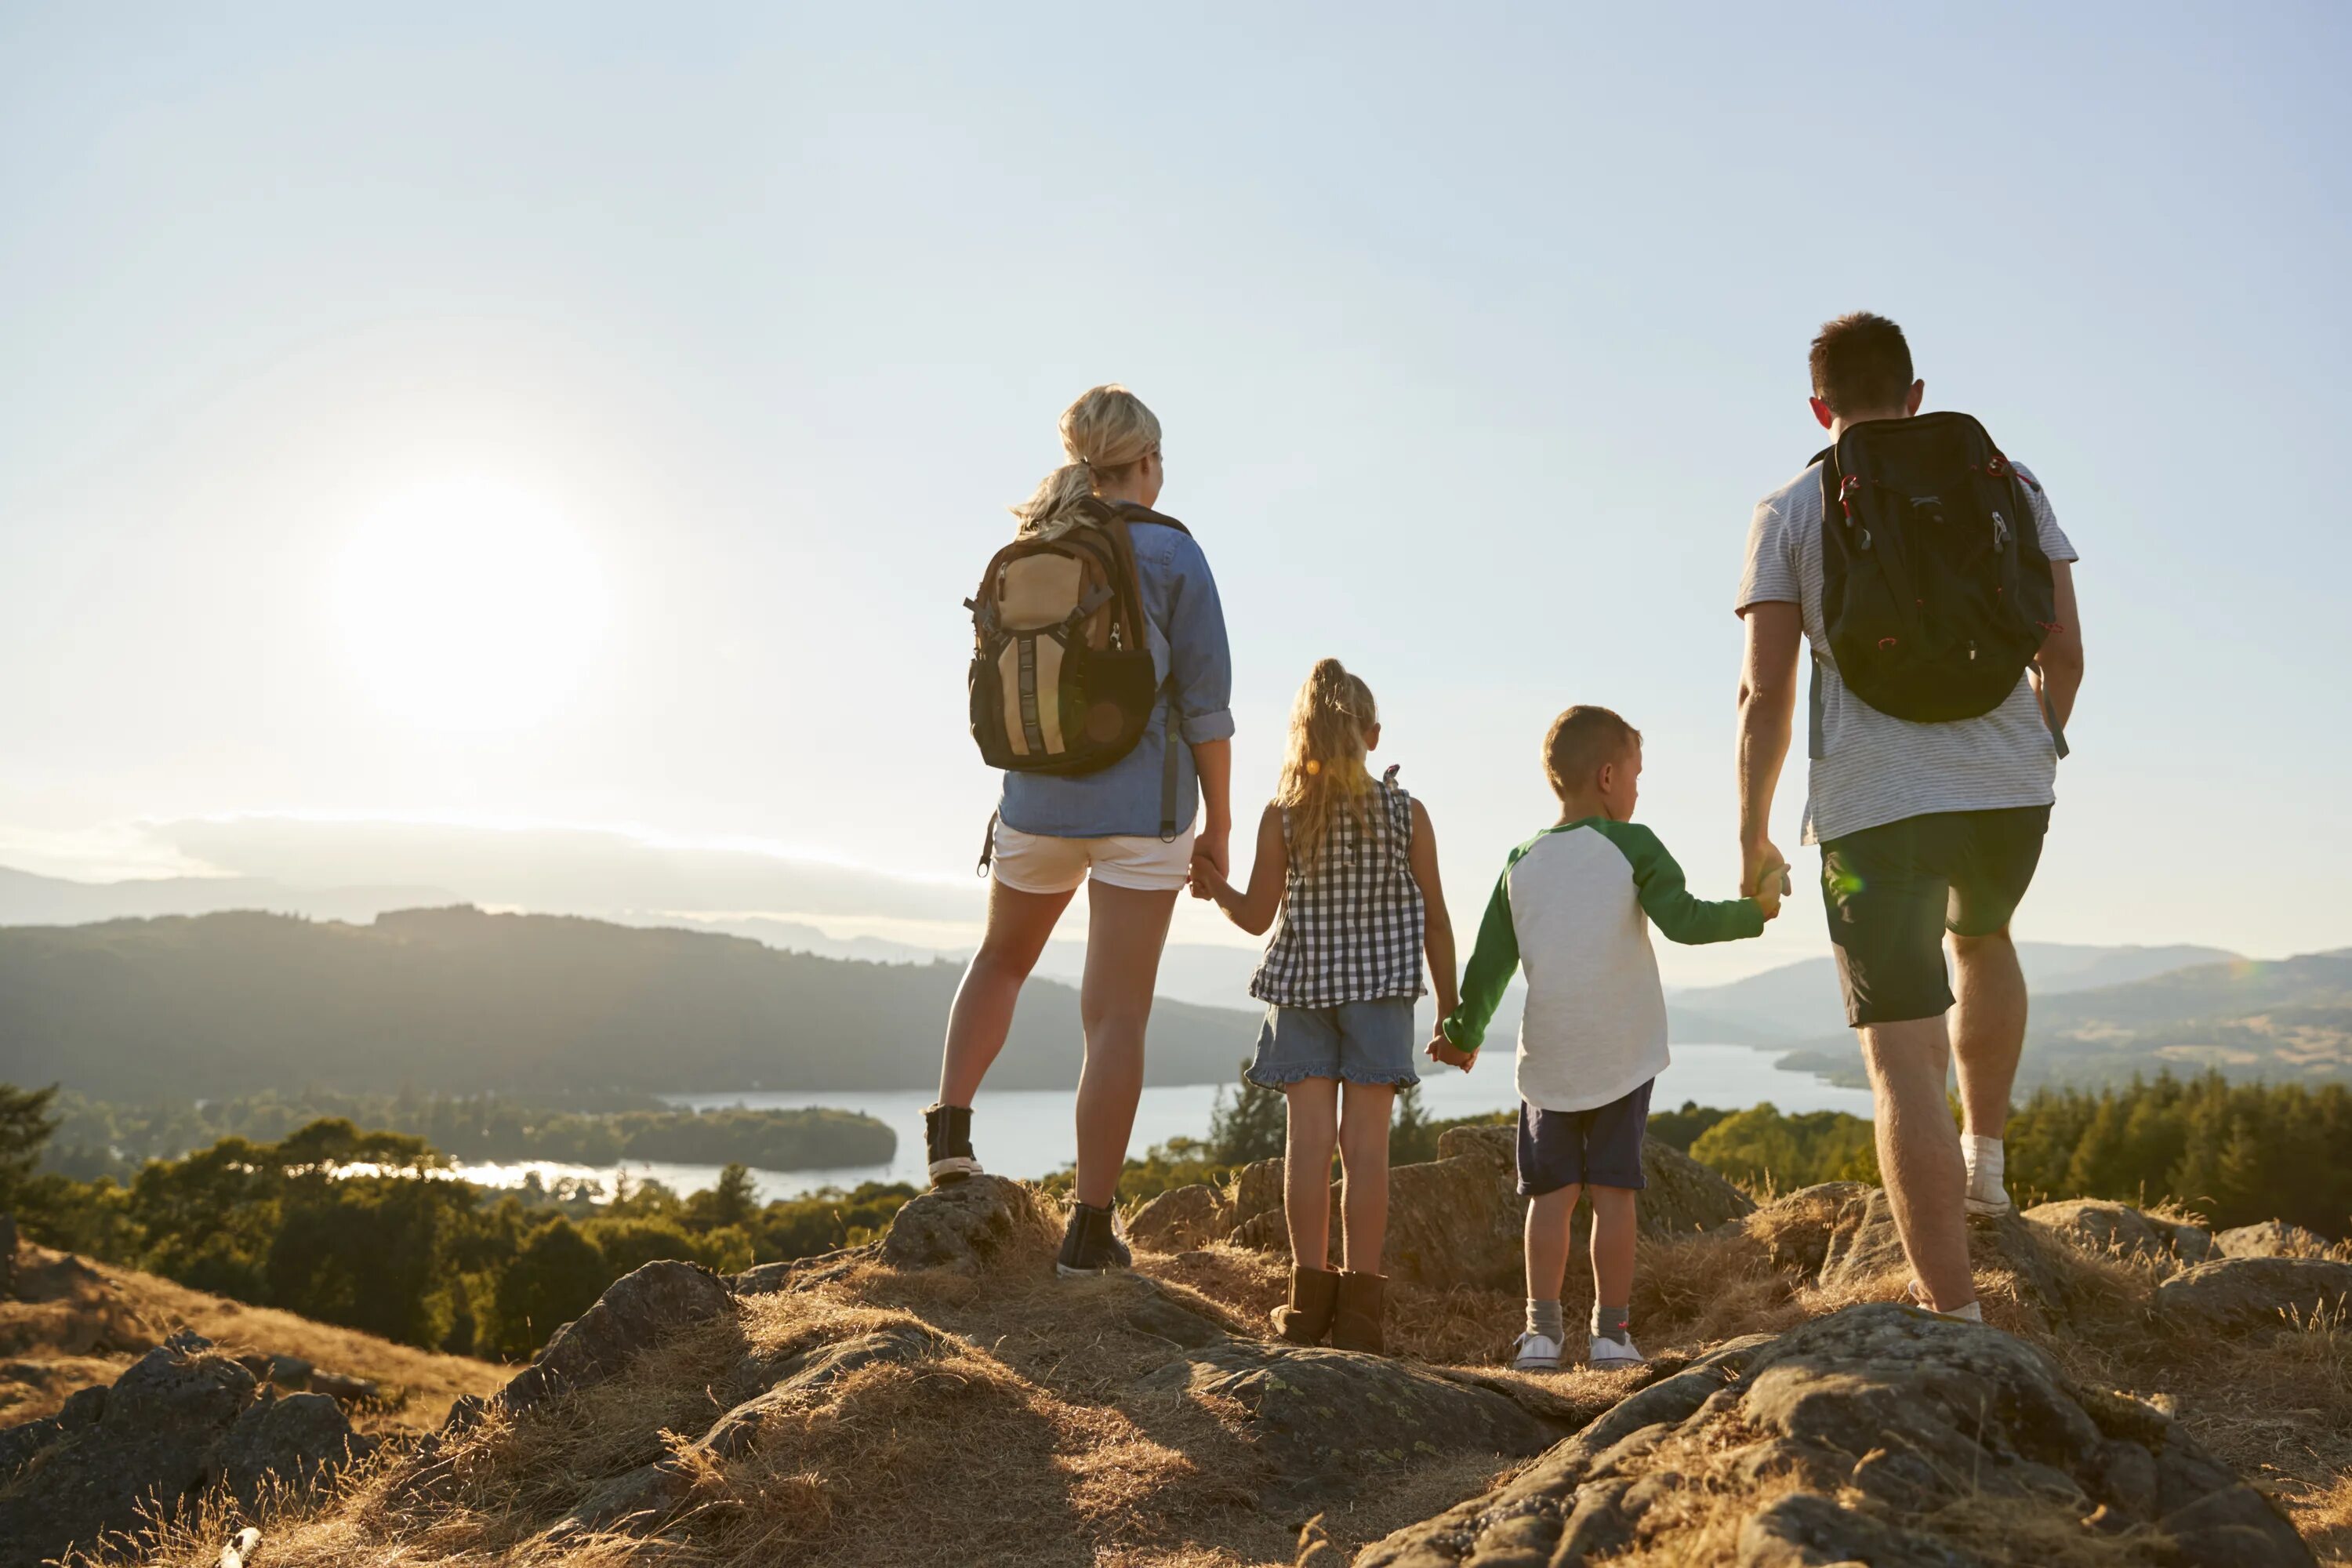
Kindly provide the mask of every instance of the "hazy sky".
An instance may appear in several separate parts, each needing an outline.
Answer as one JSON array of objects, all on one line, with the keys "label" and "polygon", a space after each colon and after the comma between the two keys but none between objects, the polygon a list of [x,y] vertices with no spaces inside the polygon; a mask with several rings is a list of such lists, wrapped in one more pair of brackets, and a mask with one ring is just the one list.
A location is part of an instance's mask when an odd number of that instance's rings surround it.
[{"label": "hazy sky", "polygon": [[[1288,696],[1317,655],[1343,657],[1381,698],[1391,755],[1433,812],[1461,922],[1472,923],[1506,848],[1549,820],[1537,742],[1566,702],[1615,705],[1650,736],[1643,812],[1707,892],[1733,890],[1734,592],[1749,509],[1814,451],[1802,354],[1822,318],[1866,306],[1906,324],[1934,406],[1968,408],[2042,476],[2075,543],[2091,667],[2046,860],[2019,930],[2054,941],[2210,941],[2265,955],[2351,943],[2347,582],[2339,384],[2352,341],[2350,16],[2341,6],[1561,7],[1016,7],[52,5],[0,11],[0,863],[82,877],[178,868],[382,877],[338,826],[376,819],[591,828],[967,881],[993,786],[963,730],[964,595],[1055,447],[1055,415],[1089,384],[1127,381],[1166,423],[1170,511],[1192,523],[1220,574],[1236,647],[1237,790],[1245,824],[1270,786]],[[1768,939],[1686,978],[1823,950],[1818,896],[1807,891]],[[1802,762],[1780,808],[1793,849]]]}]

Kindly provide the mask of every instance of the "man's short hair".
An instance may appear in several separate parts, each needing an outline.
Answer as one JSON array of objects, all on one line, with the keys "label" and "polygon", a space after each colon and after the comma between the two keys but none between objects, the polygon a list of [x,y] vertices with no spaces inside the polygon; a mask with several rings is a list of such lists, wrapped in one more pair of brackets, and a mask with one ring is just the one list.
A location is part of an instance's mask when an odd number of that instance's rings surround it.
[{"label": "man's short hair", "polygon": [[1895,322],[1872,312],[1852,312],[1825,323],[1811,344],[1810,363],[1813,393],[1838,416],[1883,412],[1902,408],[1916,375],[1905,334]]},{"label": "man's short hair", "polygon": [[1641,733],[1614,711],[1598,706],[1580,705],[1568,708],[1554,720],[1545,739],[1544,754],[1546,774],[1556,795],[1565,799],[1571,791],[1588,786],[1601,765],[1625,759],[1641,742]]}]

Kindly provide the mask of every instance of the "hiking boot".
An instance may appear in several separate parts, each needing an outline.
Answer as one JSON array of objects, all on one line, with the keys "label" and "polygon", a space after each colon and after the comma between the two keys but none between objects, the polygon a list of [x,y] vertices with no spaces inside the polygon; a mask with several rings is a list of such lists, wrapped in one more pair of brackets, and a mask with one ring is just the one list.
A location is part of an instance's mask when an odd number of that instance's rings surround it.
[{"label": "hiking boot", "polygon": [[982,1173],[982,1166],[974,1156],[970,1138],[971,1109],[936,1103],[924,1111],[925,1131],[929,1181],[934,1187],[954,1184]]},{"label": "hiking boot", "polygon": [[1375,1274],[1342,1270],[1337,1277],[1337,1302],[1331,1321],[1330,1342],[1333,1348],[1385,1355],[1383,1332],[1385,1277]]},{"label": "hiking boot", "polygon": [[1615,1370],[1645,1364],[1646,1358],[1629,1337],[1622,1341],[1600,1334],[1593,1334],[1589,1341],[1587,1362],[1594,1370]]},{"label": "hiking boot", "polygon": [[1560,1366],[1563,1348],[1560,1342],[1531,1331],[1520,1335],[1515,1344],[1511,1364],[1515,1370],[1526,1372],[1557,1372]]},{"label": "hiking boot", "polygon": [[1098,1207],[1074,1200],[1056,1262],[1056,1275],[1066,1278],[1099,1275],[1131,1266],[1131,1252],[1115,1229],[1116,1211],[1109,1206]]},{"label": "hiking boot", "polygon": [[1274,1309],[1270,1316],[1281,1338],[1290,1343],[1311,1346],[1323,1343],[1330,1332],[1341,1276],[1332,1270],[1292,1268],[1287,1305]]}]

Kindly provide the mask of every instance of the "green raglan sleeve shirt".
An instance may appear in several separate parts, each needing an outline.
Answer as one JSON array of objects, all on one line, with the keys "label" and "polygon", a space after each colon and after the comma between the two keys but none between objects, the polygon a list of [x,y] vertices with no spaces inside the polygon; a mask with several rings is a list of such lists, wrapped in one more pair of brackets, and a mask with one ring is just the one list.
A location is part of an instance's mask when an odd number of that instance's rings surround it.
[{"label": "green raglan sleeve shirt", "polygon": [[1640,904],[1653,923],[1670,940],[1681,944],[1702,944],[1761,936],[1765,923],[1761,908],[1752,897],[1714,901],[1697,899],[1687,891],[1684,871],[1654,834],[1644,826],[1603,820],[1590,824],[1618,847],[1632,867]]},{"label": "green raglan sleeve shirt", "polygon": [[1482,1045],[1488,1026],[1503,994],[1519,966],[1519,948],[1509,897],[1510,868],[1526,849],[1516,850],[1496,882],[1481,921],[1471,959],[1465,968],[1459,1005],[1441,1025],[1445,1038],[1458,1049],[1475,1053]]}]

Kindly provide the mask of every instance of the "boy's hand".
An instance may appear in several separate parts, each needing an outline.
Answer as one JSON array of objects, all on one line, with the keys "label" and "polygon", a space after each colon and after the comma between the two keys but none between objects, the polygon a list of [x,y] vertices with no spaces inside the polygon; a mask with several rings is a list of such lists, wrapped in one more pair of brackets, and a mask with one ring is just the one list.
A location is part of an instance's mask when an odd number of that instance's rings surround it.
[{"label": "boy's hand", "polygon": [[1783,898],[1789,889],[1790,879],[1786,868],[1767,867],[1762,874],[1759,883],[1751,895],[1759,906],[1767,922],[1776,919],[1780,910]]},{"label": "boy's hand", "polygon": [[1441,1027],[1434,1032],[1425,1049],[1425,1053],[1430,1059],[1440,1064],[1454,1067],[1466,1073],[1475,1066],[1476,1053],[1464,1051],[1454,1046],[1444,1036]]}]

